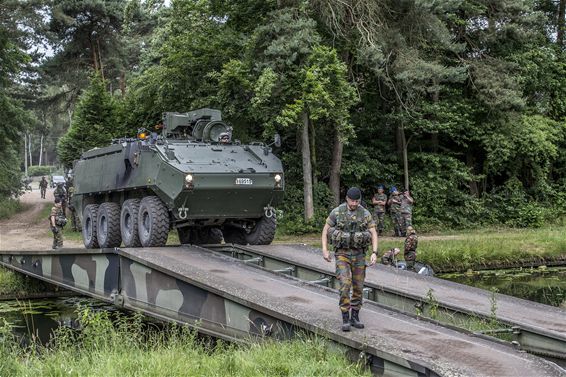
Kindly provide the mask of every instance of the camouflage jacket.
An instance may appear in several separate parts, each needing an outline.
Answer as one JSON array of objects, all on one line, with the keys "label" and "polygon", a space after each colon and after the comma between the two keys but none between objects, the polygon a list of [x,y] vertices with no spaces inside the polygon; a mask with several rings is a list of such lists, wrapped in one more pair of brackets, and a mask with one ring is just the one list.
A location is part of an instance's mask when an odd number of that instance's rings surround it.
[{"label": "camouflage jacket", "polygon": [[399,194],[396,195],[392,194],[391,194],[389,198],[388,203],[389,204],[391,213],[399,213],[401,209],[401,199]]},{"label": "camouflage jacket", "polygon": [[63,201],[66,197],[66,193],[65,189],[58,185],[53,194],[55,198],[61,198]]},{"label": "camouflage jacket", "polygon": [[[369,211],[362,206],[358,206],[356,210],[352,211],[349,210],[345,202],[339,206],[334,208],[326,220],[326,222],[332,229],[330,236],[332,243],[335,248],[362,248],[367,246],[371,240],[371,236],[368,230],[375,227],[375,223]],[[362,240],[358,240],[357,237],[362,237]],[[353,241],[356,237],[356,242]]]},{"label": "camouflage jacket", "polygon": [[402,213],[408,213],[408,214],[412,213],[412,209],[413,205],[412,200],[410,200],[403,194],[401,194],[400,197],[401,202],[400,207],[401,214]]},{"label": "camouflage jacket", "polygon": [[58,208],[57,206],[53,206],[50,213],[49,218],[49,223],[51,227],[53,225],[52,221],[52,217],[54,217],[55,226],[59,227],[63,227],[66,223],[66,219],[63,213],[62,208]]},{"label": "camouflage jacket", "polygon": [[418,244],[418,238],[416,234],[411,234],[407,236],[407,237],[404,244],[404,253],[411,252],[416,252],[416,251]]},{"label": "camouflage jacket", "polygon": [[[376,193],[373,198],[377,201],[382,201],[385,203],[387,203],[387,195],[383,194],[380,194]],[[375,212],[377,213],[381,213],[385,212],[385,205],[382,205],[376,204],[374,208]]]},{"label": "camouflage jacket", "polygon": [[48,183],[47,180],[41,180],[39,183],[39,187],[42,188],[46,188],[48,187]]}]

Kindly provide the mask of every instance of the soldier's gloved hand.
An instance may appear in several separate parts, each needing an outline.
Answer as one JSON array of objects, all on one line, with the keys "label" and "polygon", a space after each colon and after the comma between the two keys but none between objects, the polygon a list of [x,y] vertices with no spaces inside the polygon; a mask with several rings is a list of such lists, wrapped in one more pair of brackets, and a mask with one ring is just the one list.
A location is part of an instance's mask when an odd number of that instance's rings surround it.
[{"label": "soldier's gloved hand", "polygon": [[57,227],[53,226],[52,225],[51,229],[53,233],[59,233],[59,229]]}]

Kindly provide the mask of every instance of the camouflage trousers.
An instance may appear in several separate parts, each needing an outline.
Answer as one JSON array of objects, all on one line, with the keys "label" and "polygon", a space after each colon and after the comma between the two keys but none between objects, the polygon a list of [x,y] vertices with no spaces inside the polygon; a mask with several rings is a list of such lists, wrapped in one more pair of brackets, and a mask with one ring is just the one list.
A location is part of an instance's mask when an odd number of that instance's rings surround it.
[{"label": "camouflage trousers", "polygon": [[336,258],[336,271],[339,282],[339,305],[342,313],[347,313],[350,309],[360,310],[363,298],[363,285],[365,278],[365,269],[366,267],[365,254],[362,250],[342,249],[338,249],[335,254]]},{"label": "camouflage trousers", "polygon": [[78,217],[74,208],[69,206],[70,212],[72,230],[75,231],[80,231],[81,226],[80,224],[80,220]]},{"label": "camouflage trousers", "polygon": [[392,221],[393,223],[395,236],[403,236],[402,229],[403,220],[400,212],[392,212],[391,215]]},{"label": "camouflage trousers", "polygon": [[385,213],[383,212],[375,212],[374,217],[375,222],[376,222],[378,234],[380,235],[383,233],[384,227],[384,223]]},{"label": "camouflage trousers", "polygon": [[412,250],[406,250],[404,253],[404,257],[406,264],[407,270],[414,271],[415,271],[415,266],[414,268],[416,257],[416,251]]},{"label": "camouflage trousers", "polygon": [[406,236],[406,231],[408,226],[412,226],[412,213],[402,213],[400,214],[401,218],[401,227],[402,235],[405,236]]},{"label": "camouflage trousers", "polygon": [[[62,228],[58,227],[56,227],[54,228],[52,228],[53,238],[53,248],[58,247],[62,247],[63,245],[63,239],[62,232]],[[56,231],[54,231],[54,229],[58,230]]]},{"label": "camouflage trousers", "polygon": [[42,200],[43,199],[45,199],[46,195],[46,188],[40,188],[40,192]]}]

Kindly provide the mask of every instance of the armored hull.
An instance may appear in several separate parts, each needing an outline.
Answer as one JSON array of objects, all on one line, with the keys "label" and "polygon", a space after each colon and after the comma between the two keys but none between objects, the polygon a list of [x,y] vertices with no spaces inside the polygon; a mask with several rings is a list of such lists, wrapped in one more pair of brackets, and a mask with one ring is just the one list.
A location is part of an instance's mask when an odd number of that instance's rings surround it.
[{"label": "armored hull", "polygon": [[[161,246],[165,244],[169,230],[176,228],[182,243],[219,243],[223,238],[228,242],[247,244],[266,244],[272,241],[276,229],[275,207],[283,199],[284,179],[281,161],[272,153],[270,148],[261,144],[244,145],[230,142],[224,143],[214,142],[210,135],[202,138],[178,136],[167,138],[184,126],[194,131],[194,124],[203,121],[202,112],[200,117],[187,117],[183,123],[166,112],[164,136],[151,139],[124,139],[110,146],[85,152],[74,168],[75,192],[73,200],[83,224],[83,237],[86,248],[119,246],[123,242],[125,246]],[[205,125],[214,122],[218,129],[219,119],[205,118]]]}]

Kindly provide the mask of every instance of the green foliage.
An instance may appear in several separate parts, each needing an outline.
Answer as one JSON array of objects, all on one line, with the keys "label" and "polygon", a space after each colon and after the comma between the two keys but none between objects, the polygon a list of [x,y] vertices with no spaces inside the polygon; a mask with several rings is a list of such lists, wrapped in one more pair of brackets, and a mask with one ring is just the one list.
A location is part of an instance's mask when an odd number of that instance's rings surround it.
[{"label": "green foliage", "polygon": [[79,158],[81,154],[95,147],[101,147],[109,144],[113,137],[123,136],[123,131],[117,120],[117,105],[115,101],[106,90],[105,83],[99,75],[93,75],[90,86],[83,94],[80,99],[74,114],[72,124],[67,134],[60,139],[57,148],[60,161],[67,167],[72,167],[73,161]]},{"label": "green foliage", "polygon": [[9,198],[2,200],[0,203],[0,219],[6,219],[10,217],[16,213],[22,210],[23,207],[19,200],[10,198]]},{"label": "green foliage", "polygon": [[284,234],[304,234],[316,232],[321,232],[327,217],[333,207],[332,202],[332,195],[327,185],[323,183],[314,184],[313,191],[313,195],[315,214],[313,221],[305,222],[304,218],[303,187],[298,185],[292,186],[286,186],[285,201],[281,209],[281,214],[278,218],[278,223],[279,231]]},{"label": "green foliage", "polygon": [[56,170],[56,166],[50,166],[45,165],[41,166],[34,166],[28,167],[28,175],[32,177],[45,176],[47,177],[49,175],[54,171]]},{"label": "green foliage", "polygon": [[19,348],[11,336],[7,325],[0,326],[0,357],[0,374],[13,376],[46,375],[103,375],[184,376],[188,374],[200,376],[220,375],[243,376],[273,375],[277,376],[292,375],[325,376],[338,373],[354,376],[369,376],[369,371],[365,371],[362,366],[349,363],[341,350],[331,347],[327,341],[317,337],[303,336],[291,341],[254,343],[250,345],[230,345],[219,341],[212,345],[197,338],[196,332],[186,327],[171,325],[158,329],[144,322],[141,315],[124,315],[117,313],[114,321],[109,320],[107,312],[94,312],[88,309],[81,309],[79,313],[82,329],[79,333],[64,327],[59,327],[49,349],[35,345],[26,349]]}]

